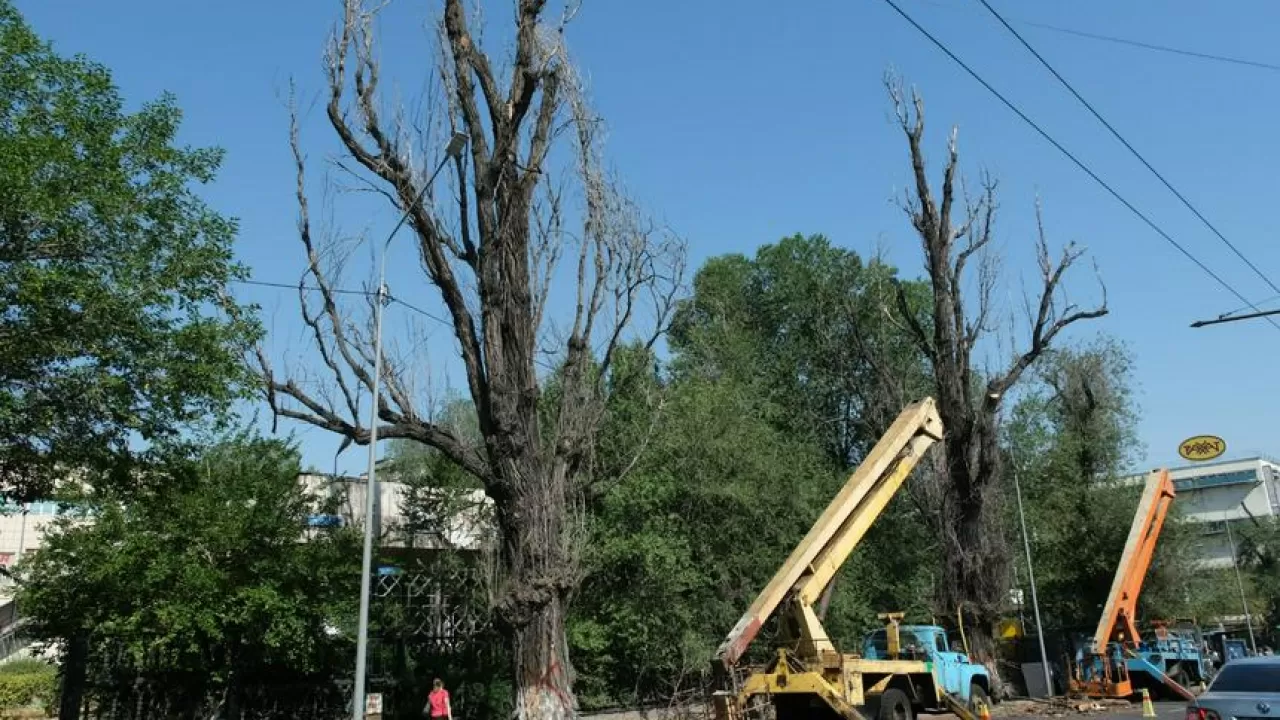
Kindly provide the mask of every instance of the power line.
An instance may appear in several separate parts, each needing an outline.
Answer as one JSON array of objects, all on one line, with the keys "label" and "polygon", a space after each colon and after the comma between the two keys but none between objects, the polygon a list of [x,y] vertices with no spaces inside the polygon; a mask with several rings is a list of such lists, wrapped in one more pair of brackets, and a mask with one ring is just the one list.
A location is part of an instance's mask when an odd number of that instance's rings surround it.
[{"label": "power line", "polygon": [[[1195,51],[1133,39],[1096,33],[1045,23],[1033,21],[1022,18],[1010,18],[1014,23],[1083,38],[1113,43],[1143,49],[1216,62],[1231,64],[1276,72],[1280,72],[1280,65],[1276,64],[1217,54]],[[959,6],[928,0],[920,0],[925,4],[948,10],[961,10]]]},{"label": "power line", "polygon": [[[296,284],[248,279],[238,279],[233,281],[240,284],[280,289],[295,290],[322,291],[321,287],[302,284]],[[388,301],[397,303],[409,310],[441,324],[451,325],[450,321],[407,302],[387,292],[386,297]],[[329,293],[340,295],[358,295],[366,297],[376,297],[378,293],[370,291],[338,288],[327,288]]]},{"label": "power line", "polygon": [[1088,32],[1042,23],[1024,20],[1018,20],[1021,24],[1070,35],[1167,53],[1174,54],[1206,60],[1252,67],[1276,72],[1280,72],[1280,65],[1246,59],[1188,50],[1140,41]]},{"label": "power line", "polygon": [[[298,290],[321,291],[320,287],[301,284],[294,284],[248,279],[239,279],[232,281],[241,284],[273,288],[292,290]],[[337,288],[330,288],[328,291],[334,294],[353,295],[358,295],[372,297],[376,295],[376,293],[363,290],[343,289]]]},{"label": "power line", "polygon": [[1137,151],[1129,141],[1124,137],[1037,51],[995,10],[987,0],[978,0],[1053,76],[1122,144],[1157,178],[1208,228],[1241,260],[1276,293],[1280,294],[1280,287],[1265,274],[1251,261],[1179,191]]},{"label": "power line", "polygon": [[[1219,318],[1224,318],[1236,315],[1246,310],[1253,309],[1257,309],[1252,306],[1243,306],[1220,315]],[[1257,306],[1265,305],[1280,299],[1280,294],[1259,300],[1256,304]]]},{"label": "power line", "polygon": [[890,7],[1015,114],[1130,211],[1158,234],[1162,238],[1230,293],[1248,306],[1256,310],[1256,306],[1232,286],[1215,273],[1152,220],[1125,198],[1023,112],[907,13],[893,0],[882,0]]}]

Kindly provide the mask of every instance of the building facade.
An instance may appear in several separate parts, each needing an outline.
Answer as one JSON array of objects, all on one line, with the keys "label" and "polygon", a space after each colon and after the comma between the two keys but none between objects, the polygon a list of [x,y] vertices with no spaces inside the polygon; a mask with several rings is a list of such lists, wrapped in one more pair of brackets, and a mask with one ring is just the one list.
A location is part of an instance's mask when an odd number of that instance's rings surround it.
[{"label": "building facade", "polygon": [[[383,547],[476,551],[486,548],[493,540],[492,501],[479,489],[416,488],[390,478],[377,481],[378,492],[375,501],[375,522],[379,523],[377,534]],[[316,527],[338,524],[363,527],[368,484],[365,477],[339,476],[307,473],[299,477],[304,489],[321,505],[328,505],[327,511],[312,515],[311,524]]]},{"label": "building facade", "polygon": [[[433,490],[420,488],[413,490],[404,483],[378,481],[377,516],[380,520],[379,535],[383,547],[480,551],[493,541],[492,502],[479,490]],[[312,531],[329,523],[362,527],[367,483],[364,477],[304,473],[299,476],[300,485],[321,505],[329,505],[312,516]],[[59,513],[59,503],[41,501],[15,507],[0,508],[0,568],[10,568],[21,557],[39,550]],[[0,574],[0,604],[12,596],[12,581]],[[428,531],[411,532],[414,526],[432,528]],[[416,502],[408,502],[413,492],[417,492]],[[409,518],[414,512],[422,517]]]},{"label": "building facade", "polygon": [[1222,568],[1231,567],[1235,545],[1239,539],[1236,529],[1242,524],[1264,519],[1280,517],[1280,463],[1267,458],[1253,457],[1241,459],[1207,462],[1170,468],[1170,474],[1177,494],[1175,505],[1180,515],[1192,522],[1200,524],[1203,536],[1200,546],[1205,567]]}]

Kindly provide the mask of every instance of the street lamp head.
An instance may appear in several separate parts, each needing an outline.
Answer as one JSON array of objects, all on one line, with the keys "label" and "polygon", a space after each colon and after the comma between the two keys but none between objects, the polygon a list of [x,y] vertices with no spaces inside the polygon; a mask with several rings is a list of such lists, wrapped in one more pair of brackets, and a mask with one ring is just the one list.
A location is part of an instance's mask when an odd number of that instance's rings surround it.
[{"label": "street lamp head", "polygon": [[452,158],[458,158],[468,142],[469,138],[465,133],[454,133],[450,139],[445,149],[445,156]]}]

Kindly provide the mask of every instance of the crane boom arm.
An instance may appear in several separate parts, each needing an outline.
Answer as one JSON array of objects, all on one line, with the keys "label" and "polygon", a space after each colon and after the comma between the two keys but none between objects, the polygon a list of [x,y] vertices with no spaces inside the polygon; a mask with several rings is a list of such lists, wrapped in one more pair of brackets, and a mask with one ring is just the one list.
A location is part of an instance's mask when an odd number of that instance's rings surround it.
[{"label": "crane boom arm", "polygon": [[734,666],[772,613],[789,598],[797,603],[812,637],[824,637],[812,607],[818,600],[841,566],[929,447],[942,438],[942,423],[931,397],[906,407],[871,451],[718,648],[715,658],[727,668]]},{"label": "crane boom arm", "polygon": [[1102,653],[1120,630],[1128,634],[1127,642],[1131,645],[1139,640],[1135,617],[1138,599],[1160,534],[1175,495],[1175,489],[1167,470],[1158,470],[1150,473],[1143,491],[1115,577],[1094,637],[1095,651]]}]

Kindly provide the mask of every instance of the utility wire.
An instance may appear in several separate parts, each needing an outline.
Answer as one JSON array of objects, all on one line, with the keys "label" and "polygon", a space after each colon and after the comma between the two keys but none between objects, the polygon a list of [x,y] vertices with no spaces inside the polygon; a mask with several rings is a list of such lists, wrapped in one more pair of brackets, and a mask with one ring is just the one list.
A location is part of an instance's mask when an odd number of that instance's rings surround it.
[{"label": "utility wire", "polygon": [[[1048,142],[1173,247],[1230,293],[1249,307],[1258,310],[1257,306],[1204,264],[1151,219],[1141,211],[1030,118],[906,12],[893,0],[882,0],[926,38]],[[1280,325],[1275,326],[1280,330]]]},{"label": "utility wire", "polygon": [[1042,23],[1024,20],[1018,20],[1021,24],[1070,35],[1156,51],[1213,61],[1252,67],[1280,73],[1280,65],[1257,61],[1188,50],[1117,37],[1093,33]]},{"label": "utility wire", "polygon": [[[239,279],[232,281],[240,284],[281,289],[296,290],[321,291],[320,287],[307,285],[246,279]],[[437,315],[422,309],[386,292],[385,296],[388,301],[397,303],[412,311],[441,324],[452,325],[449,321]],[[368,297],[376,297],[378,293],[362,290],[335,288],[329,288],[328,292],[333,294],[352,295],[358,295]]]},{"label": "utility wire", "polygon": [[[1218,315],[1219,319],[1231,317],[1252,308],[1252,306],[1245,306]],[[1257,302],[1257,305],[1265,305],[1280,299],[1280,295],[1275,295],[1261,300]]]},{"label": "utility wire", "polygon": [[[1149,50],[1211,61],[1250,67],[1276,72],[1280,72],[1280,64],[1270,63],[1216,54],[1195,51],[1126,38],[1084,31],[1025,19],[1011,17],[1012,22],[1049,31]],[[955,5],[931,0],[919,0],[924,4],[948,10],[958,10],[963,9]]]},{"label": "utility wire", "polygon": [[1280,294],[1280,287],[1265,274],[1250,260],[1178,190],[1138,152],[1128,140],[1124,137],[1034,48],[992,6],[987,0],[977,0],[993,16],[1102,124],[1122,144],[1157,178],[1208,228],[1241,260],[1270,287],[1273,292]]}]

